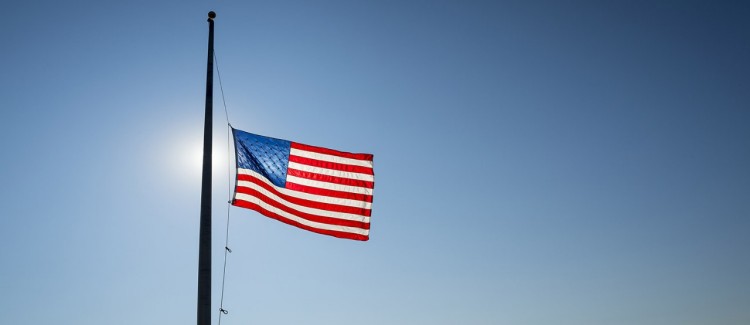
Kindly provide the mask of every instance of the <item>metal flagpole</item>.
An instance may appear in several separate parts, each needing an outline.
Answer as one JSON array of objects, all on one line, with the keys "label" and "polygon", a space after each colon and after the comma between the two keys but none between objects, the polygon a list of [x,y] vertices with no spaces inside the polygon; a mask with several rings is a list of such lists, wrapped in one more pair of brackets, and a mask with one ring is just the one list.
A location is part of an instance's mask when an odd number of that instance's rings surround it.
[{"label": "metal flagpole", "polygon": [[208,14],[209,30],[205,110],[202,181],[200,220],[200,228],[198,274],[197,315],[197,325],[210,325],[211,319],[211,220],[212,154],[212,127],[213,75],[214,40],[214,24],[215,12],[211,11]]}]

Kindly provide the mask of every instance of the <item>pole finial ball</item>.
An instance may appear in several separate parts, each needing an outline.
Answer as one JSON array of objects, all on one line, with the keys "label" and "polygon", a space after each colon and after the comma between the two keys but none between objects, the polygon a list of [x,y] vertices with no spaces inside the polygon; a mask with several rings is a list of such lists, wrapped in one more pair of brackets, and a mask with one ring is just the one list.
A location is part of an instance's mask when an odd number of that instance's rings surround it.
[{"label": "pole finial ball", "polygon": [[214,19],[216,17],[216,13],[214,11],[210,11],[208,14],[209,19]]}]

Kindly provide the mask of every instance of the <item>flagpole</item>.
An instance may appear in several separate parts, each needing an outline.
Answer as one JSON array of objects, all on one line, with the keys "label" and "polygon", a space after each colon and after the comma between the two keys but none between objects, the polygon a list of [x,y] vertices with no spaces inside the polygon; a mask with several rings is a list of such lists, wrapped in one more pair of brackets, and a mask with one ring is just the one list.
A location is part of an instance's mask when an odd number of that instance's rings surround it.
[{"label": "flagpole", "polygon": [[212,129],[213,77],[214,37],[214,24],[215,12],[211,11],[208,13],[209,31],[206,88],[204,129],[202,183],[201,199],[199,249],[197,307],[197,325],[210,325],[211,321],[211,222],[211,192],[212,182],[211,178],[212,166]]}]

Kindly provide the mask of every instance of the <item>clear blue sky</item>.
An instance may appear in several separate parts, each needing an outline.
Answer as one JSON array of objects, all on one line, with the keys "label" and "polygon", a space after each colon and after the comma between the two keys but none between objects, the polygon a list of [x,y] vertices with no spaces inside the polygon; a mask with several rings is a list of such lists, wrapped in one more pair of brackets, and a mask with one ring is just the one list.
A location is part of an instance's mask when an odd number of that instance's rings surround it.
[{"label": "clear blue sky", "polygon": [[[199,155],[202,136],[207,31],[206,12],[216,10],[216,49],[232,125],[247,131],[331,148],[375,154],[376,189],[370,242],[354,242],[309,233],[241,209],[231,209],[230,247],[224,324],[594,324],[750,324],[750,7],[742,1],[451,1],[16,1],[3,4],[0,98],[0,324],[194,324],[195,318],[200,187]],[[218,308],[227,195],[226,127],[217,83],[215,104],[214,237],[214,308]]]}]

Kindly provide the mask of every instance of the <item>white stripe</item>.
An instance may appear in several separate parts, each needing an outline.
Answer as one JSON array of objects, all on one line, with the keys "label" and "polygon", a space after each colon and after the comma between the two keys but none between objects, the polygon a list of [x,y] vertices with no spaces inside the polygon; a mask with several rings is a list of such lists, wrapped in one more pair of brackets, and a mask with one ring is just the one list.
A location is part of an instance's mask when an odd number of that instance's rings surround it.
[{"label": "white stripe", "polygon": [[[351,199],[339,198],[313,194],[291,190],[284,188],[280,188],[274,185],[263,176],[252,170],[239,168],[237,173],[252,176],[275,188],[283,194],[298,198],[332,204],[368,209],[372,209],[372,203],[369,202]],[[238,180],[236,185],[249,187],[249,184],[254,184],[251,182]]]},{"label": "white stripe", "polygon": [[[354,221],[370,223],[370,217],[359,215],[325,210],[298,205],[287,201],[279,197],[254,183],[247,187],[249,187],[259,192],[270,199],[293,209],[301,212],[319,216]],[[252,195],[237,192],[239,193],[235,193],[235,198],[247,201]]]},{"label": "white stripe", "polygon": [[[275,187],[274,185],[270,184],[283,194],[302,199],[321,202],[324,203],[365,209],[370,211],[372,207],[372,203],[363,201],[348,199],[338,198],[301,192],[282,188]],[[256,184],[252,182],[239,180],[236,186],[251,187]]]},{"label": "white stripe", "polygon": [[257,198],[252,196],[248,196],[247,200],[242,200],[252,203],[254,203],[269,211],[274,213],[284,218],[295,221],[301,224],[318,229],[329,230],[358,234],[368,236],[369,234],[369,229],[364,229],[356,227],[341,226],[315,222],[293,215],[270,205]]},{"label": "white stripe", "polygon": [[365,181],[374,182],[374,175],[351,172],[330,169],[319,167],[311,166],[290,161],[288,164],[288,168],[291,168],[307,172],[343,178]]},{"label": "white stripe", "polygon": [[372,189],[361,187],[351,186],[331,183],[301,178],[295,176],[287,175],[287,182],[295,183],[296,184],[331,190],[340,191],[359,194],[372,195],[373,192]]},{"label": "white stripe", "polygon": [[360,166],[369,168],[373,168],[373,162],[370,160],[361,160],[357,159],[347,158],[303,150],[299,149],[291,148],[290,152],[290,156],[296,156],[319,160],[326,161],[343,164]]}]

